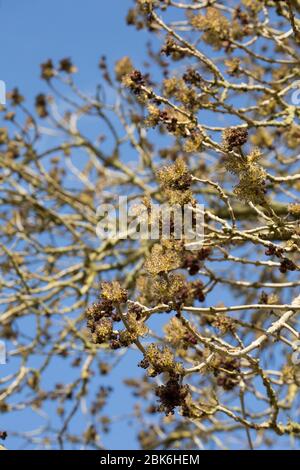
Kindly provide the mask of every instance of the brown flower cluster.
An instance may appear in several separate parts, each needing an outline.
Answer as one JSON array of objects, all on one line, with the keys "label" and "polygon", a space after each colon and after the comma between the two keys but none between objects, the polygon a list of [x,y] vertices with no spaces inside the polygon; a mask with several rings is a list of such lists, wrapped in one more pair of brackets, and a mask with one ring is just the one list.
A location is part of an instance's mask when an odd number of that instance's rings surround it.
[{"label": "brown flower cluster", "polygon": [[116,309],[120,304],[126,302],[127,298],[127,293],[116,280],[111,283],[107,282],[101,284],[100,300],[86,309],[87,325],[92,334],[93,343],[100,344],[109,340],[110,340],[113,332],[113,321],[120,321],[120,316]]},{"label": "brown flower cluster", "polygon": [[176,204],[182,205],[187,204],[193,201],[192,194],[190,188],[192,181],[191,175],[183,158],[177,158],[174,164],[162,167],[157,172],[157,177],[160,184],[163,190],[165,190],[166,195],[171,205]]},{"label": "brown flower cluster", "polygon": [[[256,204],[264,205],[266,201],[266,189],[265,184],[266,176],[266,172],[258,162],[262,156],[258,149],[253,149],[249,155],[245,156],[241,153],[229,153],[225,159],[225,169],[239,177],[239,183],[234,188],[234,193],[236,197],[242,200]],[[241,136],[238,132],[235,139],[228,139],[225,135],[225,145],[232,148],[237,147],[245,143],[245,136]]]},{"label": "brown flower cluster", "polygon": [[166,335],[166,339],[168,343],[180,350],[182,349],[186,349],[190,346],[193,346],[197,344],[197,339],[182,323],[181,319],[175,316],[164,326],[164,331]]},{"label": "brown flower cluster", "polygon": [[192,276],[196,275],[199,271],[205,259],[208,258],[211,252],[211,248],[207,247],[204,247],[199,250],[195,252],[187,251],[185,251],[183,258],[183,262],[182,266],[183,268],[188,270],[188,273]]},{"label": "brown flower cluster", "polygon": [[232,127],[230,128],[226,128],[223,133],[223,145],[225,150],[230,152],[236,148],[240,147],[246,143],[248,138],[248,132],[247,128],[240,128]]},{"label": "brown flower cluster", "polygon": [[44,118],[46,118],[48,115],[47,105],[48,105],[46,96],[44,94],[40,94],[36,96],[35,103],[35,108],[37,113],[39,117]]},{"label": "brown flower cluster", "polygon": [[[140,306],[130,305],[127,313],[121,313],[121,305],[127,302],[127,293],[126,289],[122,288],[118,281],[102,282],[101,287],[100,298],[99,302],[92,305],[86,311],[87,320],[87,325],[92,334],[92,341],[96,344],[108,343],[111,349],[118,349],[122,347],[127,347],[134,343],[138,338],[147,334],[148,330],[142,319],[141,310]],[[125,327],[121,330],[114,329],[114,322],[120,323],[122,319]]]},{"label": "brown flower cluster", "polygon": [[192,179],[187,166],[185,162],[182,158],[178,158],[173,165],[165,166],[158,170],[157,175],[159,181],[163,189],[178,190],[186,190],[190,188],[191,183]]},{"label": "brown flower cluster", "polygon": [[146,260],[145,264],[145,268],[148,273],[152,275],[155,275],[168,272],[177,269],[181,266],[182,260],[181,254],[181,250],[176,248],[174,244],[168,240],[164,240],[161,244],[155,244],[152,249],[150,255]]},{"label": "brown flower cluster", "polygon": [[299,269],[295,263],[291,260],[283,255],[283,250],[274,246],[269,246],[265,252],[266,256],[275,256],[281,260],[280,263],[280,269],[279,267],[280,272],[284,274],[288,272],[289,271],[294,271],[298,269]]},{"label": "brown flower cluster", "polygon": [[142,102],[147,100],[149,98],[148,93],[142,88],[145,86],[146,82],[145,76],[143,75],[142,74],[139,70],[133,69],[131,72],[123,76],[122,81],[123,85],[131,90]]},{"label": "brown flower cluster", "polygon": [[102,282],[101,285],[101,297],[106,300],[113,303],[114,304],[121,304],[126,302],[128,297],[128,294],[126,289],[122,288],[119,282],[117,281],[113,281],[111,282]]},{"label": "brown flower cluster", "polygon": [[134,68],[130,58],[126,56],[116,62],[115,67],[115,73],[116,79],[121,82],[124,77],[132,72]]},{"label": "brown flower cluster", "polygon": [[214,376],[215,376],[217,381],[217,385],[222,387],[224,390],[229,391],[233,389],[239,382],[240,378],[240,360],[237,358],[231,358],[225,355],[215,354],[213,359],[209,366],[213,371]]},{"label": "brown flower cluster", "polygon": [[192,17],[191,22],[192,26],[197,29],[204,32],[203,36],[203,40],[214,47],[219,48],[222,46],[224,40],[228,40],[230,31],[230,24],[227,18],[217,9],[213,7],[208,7],[205,15],[199,14]]},{"label": "brown flower cluster", "polygon": [[52,60],[50,59],[45,62],[41,64],[41,78],[47,81],[49,81],[55,77],[56,75],[57,77],[58,72],[64,72],[69,75],[73,74],[77,72],[77,68],[72,62],[70,58],[64,58],[59,61],[59,65],[57,69],[55,67]]}]

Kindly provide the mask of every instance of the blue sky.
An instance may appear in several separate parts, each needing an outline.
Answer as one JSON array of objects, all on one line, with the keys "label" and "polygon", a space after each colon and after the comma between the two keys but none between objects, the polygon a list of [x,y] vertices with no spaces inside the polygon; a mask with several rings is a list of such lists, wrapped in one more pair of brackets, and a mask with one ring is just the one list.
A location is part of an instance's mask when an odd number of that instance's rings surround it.
[{"label": "blue sky", "polygon": [[[0,80],[4,80],[8,91],[17,86],[29,102],[29,106],[33,104],[33,99],[39,92],[44,90],[44,86],[40,79],[40,63],[50,58],[55,62],[64,57],[71,57],[78,67],[77,81],[83,90],[94,90],[96,83],[100,81],[98,62],[101,55],[107,55],[110,64],[122,56],[130,54],[137,66],[142,64],[144,57],[144,46],[147,34],[126,26],[125,17],[129,7],[133,3],[129,0],[81,0],[0,0],[0,12],[1,22],[0,37],[1,45]],[[130,364],[138,362],[137,353],[131,352],[116,369],[113,380],[100,378],[101,383],[113,385],[115,392],[109,402],[112,415],[125,415],[133,404],[133,400],[122,384],[123,378],[129,376]],[[126,420],[113,426],[113,432],[102,440],[109,449],[132,449],[137,448],[134,430],[130,428]],[[41,422],[29,410],[1,416],[0,427],[7,430],[30,431]],[[66,378],[66,370],[53,367],[51,373],[56,374],[58,382]],[[18,448],[21,443],[10,435],[7,442],[8,448]],[[0,376],[7,375],[11,370],[10,364],[1,367]]]},{"label": "blue sky", "polygon": [[0,29],[1,48],[0,79],[5,80],[8,90],[17,85],[27,97],[33,97],[41,87],[39,64],[49,58],[56,60],[70,56],[78,66],[80,70],[79,79],[83,87],[93,87],[100,76],[97,66],[98,60],[102,54],[106,54],[113,61],[129,53],[135,59],[137,66],[143,60],[145,32],[136,32],[134,28],[128,28],[124,21],[128,7],[133,3],[129,0],[86,0],[82,1],[66,0],[0,0],[1,31]]}]

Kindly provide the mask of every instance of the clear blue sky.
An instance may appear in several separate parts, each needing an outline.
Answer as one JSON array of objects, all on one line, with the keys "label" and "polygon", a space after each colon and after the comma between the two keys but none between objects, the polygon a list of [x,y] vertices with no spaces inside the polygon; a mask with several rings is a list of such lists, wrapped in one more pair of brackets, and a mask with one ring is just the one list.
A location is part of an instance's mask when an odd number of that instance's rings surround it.
[{"label": "clear blue sky", "polygon": [[[56,62],[63,57],[71,57],[80,70],[76,80],[82,89],[88,91],[93,90],[100,77],[97,64],[101,55],[107,55],[110,63],[125,55],[130,55],[137,67],[143,69],[142,64],[145,57],[145,45],[147,38],[147,33],[128,27],[125,22],[126,13],[132,2],[128,0],[0,0],[0,16],[1,20],[0,37],[1,50],[0,79],[5,81],[8,91],[17,85],[21,92],[31,101],[39,92],[44,90],[44,86],[40,79],[40,69],[39,64],[50,58]],[[133,399],[122,384],[123,378],[130,376],[131,365],[137,363],[140,358],[135,352],[130,352],[123,360],[114,373],[112,383],[110,378],[98,378],[104,384],[111,383],[116,390],[109,402],[109,413],[115,415],[126,414],[133,404]],[[134,430],[124,421],[113,426],[113,432],[102,440],[108,449],[137,449]],[[27,431],[35,428],[37,422],[27,410],[17,415],[0,415],[0,429]],[[58,375],[57,382],[61,381],[65,378],[69,379],[71,372],[52,367],[52,374]],[[11,448],[18,448],[18,441],[9,436],[7,444]],[[0,377],[10,372],[10,366],[0,366]]]},{"label": "clear blue sky", "polygon": [[0,0],[0,12],[1,22],[0,37],[1,51],[0,78],[6,82],[8,90],[17,84],[27,97],[33,97],[41,87],[39,79],[39,64],[49,58],[56,60],[70,56],[78,66],[80,70],[79,79],[84,87],[94,86],[100,75],[97,67],[98,59],[103,54],[107,54],[112,61],[130,53],[138,66],[143,59],[146,32],[136,32],[134,28],[128,28],[125,22],[125,15],[132,2],[127,0]]}]

